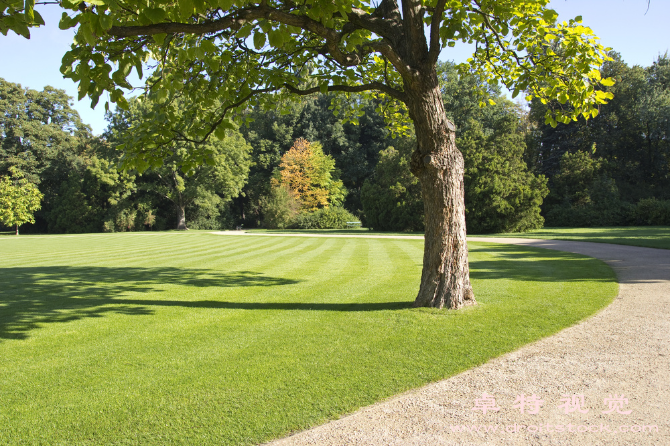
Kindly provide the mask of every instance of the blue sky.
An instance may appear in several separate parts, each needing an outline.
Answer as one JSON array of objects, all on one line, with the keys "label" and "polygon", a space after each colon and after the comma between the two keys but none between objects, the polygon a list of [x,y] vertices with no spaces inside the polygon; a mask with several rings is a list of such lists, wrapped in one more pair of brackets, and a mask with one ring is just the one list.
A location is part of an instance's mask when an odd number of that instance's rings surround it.
[{"label": "blue sky", "polygon": [[[670,49],[670,27],[667,23],[670,13],[670,2],[666,0],[652,0],[648,8],[647,0],[552,0],[550,6],[558,12],[560,20],[567,20],[581,14],[585,25],[591,27],[600,38],[602,44],[619,52],[629,65],[648,66],[660,55]],[[76,101],[76,86],[72,81],[63,79],[59,71],[60,61],[72,41],[72,31],[60,31],[57,25],[61,15],[58,7],[44,7],[40,10],[47,23],[46,27],[32,30],[30,41],[10,33],[7,37],[0,35],[0,76],[10,82],[19,83],[25,87],[40,90],[47,85],[66,90],[69,95],[75,97],[74,105],[85,123],[91,125],[95,134],[100,134],[106,127],[103,97],[94,111],[90,107],[90,100]],[[444,51],[442,59],[462,62],[469,57],[471,50],[465,45]]]}]

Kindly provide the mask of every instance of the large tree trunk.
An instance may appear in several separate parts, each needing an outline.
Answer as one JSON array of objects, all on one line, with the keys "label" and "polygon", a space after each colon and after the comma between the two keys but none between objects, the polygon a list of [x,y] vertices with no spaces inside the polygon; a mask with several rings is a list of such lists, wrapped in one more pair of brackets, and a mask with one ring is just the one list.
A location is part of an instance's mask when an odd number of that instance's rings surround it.
[{"label": "large tree trunk", "polygon": [[17,235],[18,237],[19,233],[19,226],[17,223],[16,228],[15,235]]},{"label": "large tree trunk", "polygon": [[464,192],[464,160],[455,143],[455,126],[446,117],[436,74],[434,70],[429,75],[412,85],[405,84],[410,115],[414,123],[418,145],[412,157],[411,170],[421,181],[425,215],[425,241],[423,267],[420,289],[413,306],[456,309],[476,303],[469,278],[468,251],[466,239]]},{"label": "large tree trunk", "polygon": [[177,206],[178,212],[178,220],[177,229],[180,230],[187,230],[188,228],[186,227],[185,218],[185,206]]}]

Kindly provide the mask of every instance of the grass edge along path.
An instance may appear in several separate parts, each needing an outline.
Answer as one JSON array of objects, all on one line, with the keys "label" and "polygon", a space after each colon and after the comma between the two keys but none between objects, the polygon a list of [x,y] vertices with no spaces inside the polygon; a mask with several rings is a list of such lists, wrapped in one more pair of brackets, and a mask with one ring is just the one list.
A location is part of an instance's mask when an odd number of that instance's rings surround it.
[{"label": "grass edge along path", "polygon": [[[480,237],[519,238],[528,238],[562,240],[603,243],[656,248],[661,249],[670,249],[670,226],[629,226],[625,227],[602,227],[580,228],[543,228],[520,233],[472,234],[468,234],[468,238],[475,240]],[[389,232],[369,231],[363,228],[344,230],[265,230],[261,229],[245,230],[249,234],[261,235],[280,234],[304,234],[335,235],[342,236],[346,235],[361,237],[367,236],[404,237],[412,238],[424,236],[418,232]]]},{"label": "grass edge along path", "polygon": [[444,379],[572,325],[605,307],[615,296],[618,288],[612,270],[599,260],[570,253],[490,243],[471,243],[472,280],[480,305],[457,312],[410,308],[421,271],[422,240],[276,237],[230,237],[194,232],[128,236],[22,239],[4,240],[0,246],[4,260],[0,281],[0,444],[253,444],[288,435],[428,383]]},{"label": "grass edge along path", "polygon": [[663,249],[670,249],[670,226],[640,226],[636,227],[603,227],[581,228],[546,228],[534,230],[523,233],[512,233],[481,235],[468,235],[474,240],[479,237],[521,238],[562,240],[613,244],[644,247]]}]

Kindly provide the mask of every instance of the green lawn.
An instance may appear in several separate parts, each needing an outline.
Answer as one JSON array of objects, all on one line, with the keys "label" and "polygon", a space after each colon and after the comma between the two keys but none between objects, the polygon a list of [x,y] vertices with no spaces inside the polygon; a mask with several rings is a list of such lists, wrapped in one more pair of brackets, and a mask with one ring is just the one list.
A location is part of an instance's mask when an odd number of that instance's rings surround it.
[{"label": "green lawn", "polygon": [[608,305],[618,288],[612,270],[600,261],[573,254],[504,245],[470,243],[472,279],[479,306],[456,312],[410,308],[419,280],[423,240],[226,236],[192,233],[133,233],[77,236],[7,237],[0,238],[0,405],[0,444],[228,445],[256,443],[310,427],[398,393],[455,374],[566,327]]},{"label": "green lawn", "polygon": [[[514,237],[548,239],[583,241],[637,246],[657,248],[670,249],[670,226],[642,226],[640,227],[610,227],[588,228],[545,228],[524,233],[508,234],[480,235],[482,237],[490,236],[501,237]],[[472,237],[478,237],[478,234]]]},{"label": "green lawn", "polygon": [[[497,237],[528,238],[568,240],[618,244],[647,247],[670,249],[670,226],[642,226],[640,227],[612,227],[590,228],[545,228],[522,233],[488,234],[468,234],[468,237]],[[258,233],[327,233],[342,235],[403,235],[422,236],[422,233],[385,232],[371,231],[360,229],[330,230],[259,230],[255,229],[247,232]]]}]

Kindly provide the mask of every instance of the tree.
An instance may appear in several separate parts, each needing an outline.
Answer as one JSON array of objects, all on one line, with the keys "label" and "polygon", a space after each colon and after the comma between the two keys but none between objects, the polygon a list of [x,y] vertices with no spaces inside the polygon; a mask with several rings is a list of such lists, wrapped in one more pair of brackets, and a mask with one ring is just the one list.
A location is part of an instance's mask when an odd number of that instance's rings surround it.
[{"label": "tree", "polygon": [[34,223],[34,212],[40,208],[43,195],[36,186],[25,179],[23,173],[13,167],[10,169],[11,177],[5,176],[0,179],[0,221],[7,226],[13,226],[16,230],[15,234],[19,236],[19,226],[28,222]]},{"label": "tree", "polygon": [[[92,3],[64,0],[60,4],[74,13],[62,15],[61,27],[77,27],[76,46],[63,57],[63,74],[79,83],[79,96],[90,96],[94,105],[105,90],[120,107],[126,107],[122,89],[131,87],[125,79],[133,68],[141,72],[147,59],[158,61],[146,86],[148,97],[160,104],[148,120],[134,129],[134,137],[139,140],[136,164],[141,168],[167,156],[166,148],[176,141],[203,142],[212,134],[221,138],[232,117],[244,118],[244,103],[252,99],[265,107],[277,107],[290,95],[336,92],[370,92],[385,99],[381,108],[399,131],[408,130],[406,119],[412,120],[418,143],[412,158],[412,171],[421,181],[426,218],[426,238],[421,285],[414,305],[455,308],[474,302],[467,257],[463,179],[464,161],[455,144],[454,125],[445,114],[435,65],[442,50],[462,41],[478,44],[468,68],[485,77],[500,80],[516,94],[523,92],[547,102],[555,99],[560,106],[548,111],[547,123],[567,122],[579,115],[596,116],[596,106],[609,97],[594,86],[612,81],[601,79],[597,68],[607,56],[589,29],[580,24],[581,18],[556,24],[557,14],[546,6],[549,0],[401,0],[363,1],[315,0],[308,4],[290,1],[196,0],[146,4],[135,0],[97,0]],[[350,119],[356,123],[358,112],[354,106]],[[187,110],[183,110],[183,97],[188,100]]]},{"label": "tree", "polygon": [[547,200],[546,213],[548,223],[554,226],[576,226],[580,227],[599,226],[616,226],[624,223],[618,189],[614,181],[604,171],[604,164],[602,159],[594,157],[596,151],[595,145],[590,152],[578,151],[574,153],[565,152],[560,161],[560,171],[552,179],[552,190]]},{"label": "tree", "polygon": [[279,178],[273,178],[273,187],[283,187],[292,193],[299,204],[302,211],[314,211],[319,208],[326,207],[330,205],[341,205],[346,193],[341,181],[333,178],[332,175],[335,168],[335,162],[331,156],[325,155],[319,143],[312,143],[302,138],[296,140],[292,148],[282,156],[278,171]]},{"label": "tree", "polygon": [[391,146],[380,152],[380,159],[375,169],[373,177],[365,181],[361,193],[365,225],[376,230],[389,231],[424,231],[424,212],[421,200],[421,187],[417,178],[410,173],[410,160],[413,147],[408,144],[401,144],[397,149]]},{"label": "tree", "polygon": [[[186,230],[186,209],[195,203],[210,208],[210,212],[215,211],[219,204],[227,202],[238,195],[247,179],[250,165],[250,147],[239,132],[227,129],[224,136],[200,147],[202,159],[194,160],[192,155],[195,151],[193,142],[175,142],[164,148],[166,154],[159,164],[155,164],[142,173],[144,181],[138,181],[139,187],[157,194],[172,203],[176,211],[177,229]],[[107,135],[110,140],[120,143],[128,140],[133,126],[147,118],[152,106],[138,98],[130,102],[128,111],[119,110],[111,117]],[[128,144],[125,156],[132,150],[143,150]]]},{"label": "tree", "polygon": [[602,75],[616,79],[616,84],[606,89],[616,97],[601,109],[601,113],[594,119],[587,121],[581,119],[566,126],[552,128],[541,122],[546,106],[535,100],[531,105],[531,117],[538,123],[537,148],[538,165],[541,172],[553,179],[560,172],[560,164],[565,153],[590,152],[594,143],[597,147],[594,157],[604,160],[602,171],[616,182],[623,201],[634,203],[644,198],[656,197],[666,199],[670,198],[670,93],[670,58],[663,54],[649,67],[627,66],[618,54],[611,52],[611,59],[602,66]]},{"label": "tree", "polygon": [[44,194],[43,207],[35,214],[37,230],[45,232],[49,230],[47,220],[56,199],[63,184],[68,182],[69,177],[85,170],[98,142],[93,140],[88,126],[82,123],[78,114],[70,105],[72,99],[63,91],[47,86],[41,91],[24,88],[20,85],[0,79],[0,175],[7,174],[12,166],[18,168],[29,182],[36,184]]},{"label": "tree", "polygon": [[[453,117],[456,128],[456,143],[464,157],[464,186],[467,228],[468,232],[481,233],[522,231],[541,227],[543,222],[540,212],[540,206],[548,191],[545,178],[530,173],[523,157],[526,148],[525,135],[520,126],[523,113],[518,106],[504,97],[498,89],[489,87],[484,100],[492,99],[496,104],[483,108],[477,106],[481,98],[475,93],[483,81],[476,76],[459,74],[455,65],[450,63],[438,63],[438,73],[447,116]],[[373,178],[366,182],[363,195],[366,223],[378,229],[397,230],[423,230],[423,209],[418,181],[410,172],[411,149],[404,144],[397,147],[401,150],[388,149],[382,153]]]}]

